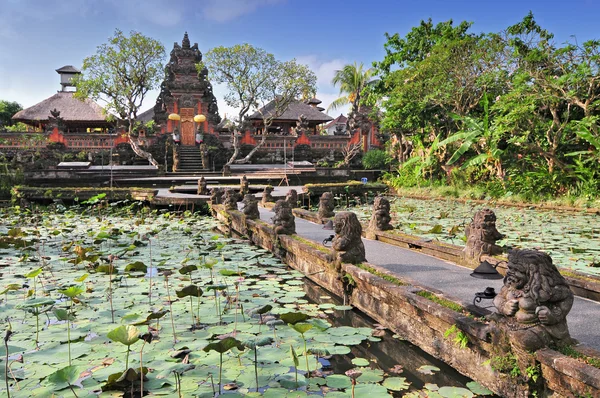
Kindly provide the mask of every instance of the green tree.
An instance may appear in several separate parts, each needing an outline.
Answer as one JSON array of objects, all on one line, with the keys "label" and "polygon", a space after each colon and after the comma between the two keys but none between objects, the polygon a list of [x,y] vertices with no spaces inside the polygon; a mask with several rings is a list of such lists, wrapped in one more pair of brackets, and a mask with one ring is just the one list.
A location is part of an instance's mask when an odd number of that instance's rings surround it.
[{"label": "green tree", "polygon": [[340,70],[336,70],[335,74],[332,80],[333,86],[339,86],[340,92],[340,97],[335,100],[329,105],[328,110],[334,110],[344,105],[351,104],[351,114],[356,114],[360,111],[361,101],[361,96],[362,92],[370,81],[373,74],[373,69],[365,69],[362,63],[358,64],[356,63],[346,65]]},{"label": "green tree", "polygon": [[11,119],[15,114],[23,109],[21,105],[17,102],[4,100],[0,100],[0,127],[7,127],[11,126],[16,123]]},{"label": "green tree", "polygon": [[[277,60],[274,55],[248,44],[240,44],[230,47],[216,47],[208,51],[205,55],[203,63],[197,66],[199,70],[207,68],[213,82],[225,84],[228,90],[224,100],[229,106],[238,109],[237,119],[232,124],[232,135],[234,152],[227,165],[234,163],[248,163],[252,157],[266,142],[267,132],[274,119],[282,115],[292,102],[302,98],[313,96],[316,91],[316,75],[307,67],[298,63],[294,60],[285,62]],[[264,127],[264,132],[261,140],[255,148],[243,159],[237,159],[240,151],[240,136],[248,127],[246,119],[248,112],[255,109],[260,112],[268,103],[269,105],[261,115]]]},{"label": "green tree", "polygon": [[162,62],[165,56],[165,51],[162,43],[132,30],[128,38],[118,28],[108,42],[99,46],[95,55],[85,58],[83,62],[82,73],[75,81],[77,88],[76,97],[104,101],[107,112],[113,112],[128,123],[129,141],[134,152],[139,156],[146,158],[154,165],[158,165],[151,155],[141,149],[132,135],[136,118],[145,97],[149,91],[158,87],[163,77],[163,66]]}]

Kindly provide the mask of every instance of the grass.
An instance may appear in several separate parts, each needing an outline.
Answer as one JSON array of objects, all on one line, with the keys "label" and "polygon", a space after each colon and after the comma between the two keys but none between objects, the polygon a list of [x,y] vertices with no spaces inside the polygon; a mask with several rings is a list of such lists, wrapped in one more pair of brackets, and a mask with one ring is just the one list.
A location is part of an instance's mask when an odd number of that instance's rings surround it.
[{"label": "grass", "polygon": [[330,253],[330,251],[327,247],[322,246],[315,242],[301,237],[295,234],[293,235],[289,235],[291,238],[295,240],[303,243],[315,249],[325,253]]},{"label": "grass", "polygon": [[591,357],[582,353],[578,351],[572,346],[565,346],[561,347],[558,347],[557,350],[564,355],[583,362],[587,364],[600,369],[600,358]]},{"label": "grass", "polygon": [[419,291],[415,294],[434,302],[454,311],[461,313],[466,310],[460,305],[452,301],[442,298],[441,298],[434,294],[430,292],[426,291]]},{"label": "grass", "polygon": [[455,187],[449,186],[430,186],[426,187],[400,187],[395,189],[396,193],[401,196],[426,197],[430,199],[441,199],[452,198],[462,200],[488,200],[507,205],[535,205],[545,207],[573,207],[581,209],[600,208],[600,198],[592,200],[584,198],[577,198],[570,196],[562,196],[551,199],[540,199],[532,201],[518,195],[507,195],[499,197],[489,197],[487,192],[482,187],[474,186]]},{"label": "grass", "polygon": [[396,285],[401,286],[409,286],[409,284],[395,277],[379,271],[367,265],[360,263],[362,264],[356,264],[357,267],[370,273],[380,277],[385,280]]}]

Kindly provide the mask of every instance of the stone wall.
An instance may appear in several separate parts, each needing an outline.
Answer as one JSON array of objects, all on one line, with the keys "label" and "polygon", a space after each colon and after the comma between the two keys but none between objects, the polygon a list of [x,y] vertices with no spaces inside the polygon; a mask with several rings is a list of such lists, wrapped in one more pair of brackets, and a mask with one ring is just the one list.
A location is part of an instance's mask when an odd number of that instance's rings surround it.
[{"label": "stone wall", "polygon": [[[291,267],[303,273],[310,279],[334,294],[345,297],[348,302],[397,334],[432,355],[444,361],[463,374],[472,378],[501,396],[526,397],[537,391],[540,396],[566,397],[581,396],[600,396],[600,369],[549,349],[540,350],[535,355],[513,352],[506,339],[504,331],[488,322],[478,314],[457,311],[423,296],[436,297],[443,302],[457,303],[450,297],[444,297],[442,293],[416,285],[413,281],[392,276],[389,272],[372,264],[364,263],[359,266],[344,263],[340,274],[329,261],[330,255],[329,250],[312,241],[296,236],[275,235],[272,226],[262,221],[246,221],[244,215],[237,211],[226,212],[222,206],[216,204],[211,211],[221,223],[221,231],[247,237],[255,244],[269,250],[281,258]],[[586,354],[598,358],[600,353],[588,349]],[[509,368],[500,369],[500,364],[508,364]]]}]

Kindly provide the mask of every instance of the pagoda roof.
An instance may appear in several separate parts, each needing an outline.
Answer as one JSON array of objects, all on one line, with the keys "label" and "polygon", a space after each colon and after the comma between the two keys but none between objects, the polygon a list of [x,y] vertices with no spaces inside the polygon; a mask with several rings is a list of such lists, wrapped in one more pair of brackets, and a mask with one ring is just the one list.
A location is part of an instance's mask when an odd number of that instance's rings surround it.
[{"label": "pagoda roof", "polygon": [[73,66],[71,65],[67,65],[55,70],[57,71],[55,72],[62,73],[72,73],[76,74],[77,73],[81,73],[81,71]]},{"label": "pagoda roof", "polygon": [[58,93],[40,102],[15,114],[12,119],[16,121],[26,122],[33,122],[48,121],[51,111],[55,109],[60,111],[60,116],[66,123],[73,122],[84,122],[99,123],[108,125],[109,123],[106,119],[106,115],[104,109],[95,102],[89,99],[80,100],[73,97],[74,92],[58,92]]},{"label": "pagoda roof", "polygon": [[[333,118],[310,105],[301,101],[293,101],[283,113],[278,117],[273,119],[277,121],[288,120],[298,120],[301,115],[305,116],[309,122],[314,122],[323,123],[332,120]],[[258,111],[248,117],[251,120],[263,120],[263,115],[269,115],[274,111],[275,105],[275,101],[273,100],[263,107],[260,112]]]},{"label": "pagoda roof", "polygon": [[337,124],[344,124],[348,121],[347,117],[342,114],[339,114],[341,115],[334,119],[326,125],[323,127],[326,129]]},{"label": "pagoda roof", "polygon": [[306,102],[311,105],[314,105],[312,104],[317,105],[322,103],[322,101],[314,97],[312,98],[308,101]]}]

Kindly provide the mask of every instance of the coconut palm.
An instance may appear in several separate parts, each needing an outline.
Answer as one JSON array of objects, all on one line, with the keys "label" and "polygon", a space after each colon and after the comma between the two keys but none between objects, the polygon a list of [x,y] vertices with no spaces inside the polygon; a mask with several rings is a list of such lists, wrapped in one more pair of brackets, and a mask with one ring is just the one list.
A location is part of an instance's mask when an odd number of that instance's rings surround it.
[{"label": "coconut palm", "polygon": [[340,97],[333,101],[329,106],[327,110],[334,110],[347,104],[352,104],[351,112],[355,114],[359,111],[360,106],[361,92],[370,81],[373,74],[373,69],[364,69],[363,63],[358,64],[356,63],[345,65],[341,70],[337,70],[332,80],[332,85],[340,87]]}]

